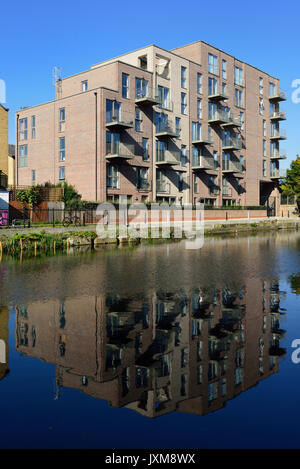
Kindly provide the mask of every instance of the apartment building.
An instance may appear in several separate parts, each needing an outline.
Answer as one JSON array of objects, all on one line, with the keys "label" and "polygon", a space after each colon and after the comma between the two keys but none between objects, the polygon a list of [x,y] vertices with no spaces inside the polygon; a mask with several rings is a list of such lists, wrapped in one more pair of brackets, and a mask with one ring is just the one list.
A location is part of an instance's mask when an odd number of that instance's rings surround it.
[{"label": "apartment building", "polygon": [[0,174],[1,178],[0,185],[2,187],[6,187],[8,174],[8,111],[5,107],[0,104]]},{"label": "apartment building", "polygon": [[286,138],[280,124],[286,117],[279,104],[287,98],[279,88],[279,80],[256,68],[206,43],[200,41],[171,51],[152,45],[93,66],[87,71],[57,81],[55,101],[24,109],[16,113],[16,184],[28,185],[47,182],[57,183],[63,181],[73,184],[86,200],[102,201],[109,200],[118,201],[120,196],[125,195],[132,201],[202,202],[213,206],[232,205],[255,206],[263,204],[273,208],[275,214],[279,207],[279,160],[287,157],[280,147],[280,141]]}]

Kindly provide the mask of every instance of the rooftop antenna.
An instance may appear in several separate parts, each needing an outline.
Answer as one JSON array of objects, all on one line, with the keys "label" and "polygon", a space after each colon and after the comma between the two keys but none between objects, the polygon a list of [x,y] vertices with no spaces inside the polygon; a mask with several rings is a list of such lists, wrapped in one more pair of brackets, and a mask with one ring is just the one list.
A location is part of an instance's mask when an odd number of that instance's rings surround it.
[{"label": "rooftop antenna", "polygon": [[61,73],[62,69],[60,67],[54,66],[52,70],[52,76],[53,86],[55,87],[56,93],[56,98],[59,99],[61,98],[61,91],[62,93],[61,86]]}]

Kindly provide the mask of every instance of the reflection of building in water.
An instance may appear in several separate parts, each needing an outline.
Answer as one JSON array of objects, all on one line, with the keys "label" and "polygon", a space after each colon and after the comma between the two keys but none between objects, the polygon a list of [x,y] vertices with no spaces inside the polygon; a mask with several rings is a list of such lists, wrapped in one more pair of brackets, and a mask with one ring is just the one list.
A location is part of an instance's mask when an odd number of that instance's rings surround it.
[{"label": "reflection of building in water", "polygon": [[4,378],[9,372],[8,365],[8,325],[9,313],[7,307],[0,307],[0,380]]},{"label": "reflection of building in water", "polygon": [[284,332],[280,327],[279,294],[278,283],[249,279],[244,286],[237,285],[228,287],[203,288],[190,292],[165,293],[161,292],[138,298],[120,298],[116,296],[68,299],[64,302],[35,303],[17,308],[17,348],[25,354],[57,364],[57,386],[75,387],[94,397],[107,400],[115,407],[127,407],[149,417],[155,417],[174,411],[179,411],[202,415],[223,407],[228,400],[255,385],[261,380],[278,371],[278,358],[285,352],[280,347],[280,340]]}]

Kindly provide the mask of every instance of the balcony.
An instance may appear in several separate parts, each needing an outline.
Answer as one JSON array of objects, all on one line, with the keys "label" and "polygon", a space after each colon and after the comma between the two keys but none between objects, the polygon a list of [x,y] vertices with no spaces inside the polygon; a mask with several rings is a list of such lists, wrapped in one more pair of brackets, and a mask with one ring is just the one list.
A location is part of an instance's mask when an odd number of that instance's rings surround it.
[{"label": "balcony", "polygon": [[212,100],[217,101],[227,100],[229,97],[227,93],[222,90],[220,91],[215,90],[215,91],[209,93],[208,95],[208,99]]},{"label": "balcony", "polygon": [[159,166],[164,166],[164,165],[168,166],[179,165],[180,163],[180,158],[181,156],[180,151],[161,150],[157,150],[156,153],[156,165]]},{"label": "balcony", "polygon": [[276,92],[273,95],[269,96],[269,100],[272,102],[277,102],[286,101],[286,93],[284,91],[280,90]]},{"label": "balcony", "polygon": [[209,116],[208,123],[213,124],[224,124],[229,122],[230,118],[228,114],[229,113],[221,112],[223,111],[218,111],[211,116]]},{"label": "balcony", "polygon": [[138,105],[158,105],[162,102],[156,90],[155,89],[147,88],[148,89],[144,89],[136,90],[135,95],[135,103]]},{"label": "balcony", "polygon": [[279,169],[275,169],[277,170],[272,170],[270,173],[270,179],[280,179],[280,174]]},{"label": "balcony", "polygon": [[232,188],[230,187],[223,187],[222,190],[222,196],[225,197],[232,197]]},{"label": "balcony", "polygon": [[238,116],[229,116],[229,120],[224,125],[223,123],[223,127],[240,127],[242,126],[242,122],[240,117]]},{"label": "balcony", "polygon": [[178,135],[174,126],[167,122],[165,123],[161,123],[157,125],[156,126],[156,137],[159,138],[174,138],[178,136]]},{"label": "balcony", "polygon": [[277,111],[275,112],[270,116],[270,120],[275,121],[281,121],[286,120],[286,113],[283,111]]},{"label": "balcony", "polygon": [[116,143],[111,143],[106,145],[106,153],[105,157],[107,160],[122,159],[129,160],[127,159],[132,159],[135,155],[135,145],[133,144],[125,144],[118,142],[114,142]]},{"label": "balcony", "polygon": [[210,170],[216,170],[214,158],[213,157],[199,156],[193,156],[192,165],[192,169],[195,170],[199,169]]},{"label": "balcony", "polygon": [[222,172],[225,173],[242,173],[244,168],[243,167],[242,163],[238,162],[239,161],[235,162],[226,160],[222,162]]},{"label": "balcony", "polygon": [[243,145],[242,144],[242,140],[239,138],[231,138],[227,139],[222,142],[222,146],[223,150],[241,150]]},{"label": "balcony", "polygon": [[116,129],[121,129],[119,130],[133,128],[133,121],[131,118],[129,112],[128,114],[114,111],[110,111],[106,112],[106,128],[115,130]]},{"label": "balcony", "polygon": [[161,181],[156,181],[156,192],[159,193],[166,194],[170,194],[170,183],[168,183]]},{"label": "balcony", "polygon": [[210,136],[209,136],[196,135],[192,136],[192,143],[195,145],[212,145],[213,143],[213,138]]},{"label": "balcony", "polygon": [[276,130],[270,135],[270,139],[273,140],[286,140],[286,131],[284,130]]},{"label": "balcony", "polygon": [[209,195],[214,196],[218,196],[220,194],[220,190],[219,186],[215,185],[210,185],[209,188]]},{"label": "balcony", "polygon": [[273,153],[275,154],[270,155],[270,159],[273,160],[282,160],[287,158],[286,153],[286,151],[284,150],[277,150]]},{"label": "balcony", "polygon": [[145,179],[139,179],[136,186],[139,191],[150,191],[151,189],[151,182]]}]

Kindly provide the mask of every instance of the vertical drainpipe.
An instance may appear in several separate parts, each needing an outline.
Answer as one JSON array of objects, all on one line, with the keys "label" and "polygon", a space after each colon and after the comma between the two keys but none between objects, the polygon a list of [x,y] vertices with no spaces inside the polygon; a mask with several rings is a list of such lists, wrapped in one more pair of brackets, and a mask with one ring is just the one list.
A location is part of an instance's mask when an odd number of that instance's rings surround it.
[{"label": "vertical drainpipe", "polygon": [[97,152],[98,142],[98,130],[97,132],[98,126],[98,117],[97,102],[98,104],[97,96],[97,92],[94,93],[95,97],[95,201],[97,201],[98,195],[98,156]]},{"label": "vertical drainpipe", "polygon": [[15,160],[16,169],[15,167],[16,184],[18,187],[19,177],[18,173],[19,153],[19,114],[17,114],[17,118],[16,135],[16,149],[15,156],[16,162]]}]

